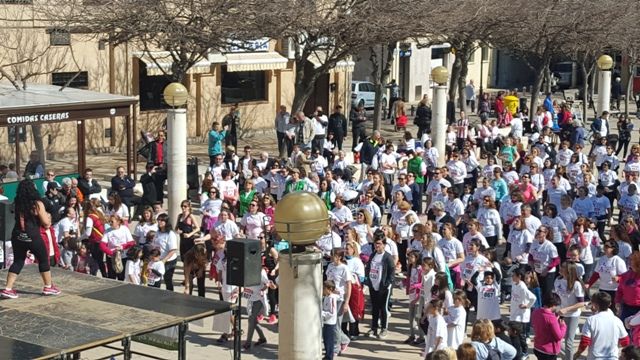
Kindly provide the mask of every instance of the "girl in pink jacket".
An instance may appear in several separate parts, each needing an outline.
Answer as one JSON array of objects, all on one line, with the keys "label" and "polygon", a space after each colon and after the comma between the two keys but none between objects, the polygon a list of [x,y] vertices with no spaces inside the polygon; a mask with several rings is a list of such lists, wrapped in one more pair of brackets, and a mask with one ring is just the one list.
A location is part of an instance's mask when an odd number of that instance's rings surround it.
[{"label": "girl in pink jacket", "polygon": [[535,310],[531,317],[531,323],[534,329],[534,353],[538,360],[555,360],[561,351],[562,346],[561,344],[566,332],[567,327],[563,320],[555,313],[556,307],[561,304],[561,298],[555,293],[549,293],[543,300],[543,307]]}]

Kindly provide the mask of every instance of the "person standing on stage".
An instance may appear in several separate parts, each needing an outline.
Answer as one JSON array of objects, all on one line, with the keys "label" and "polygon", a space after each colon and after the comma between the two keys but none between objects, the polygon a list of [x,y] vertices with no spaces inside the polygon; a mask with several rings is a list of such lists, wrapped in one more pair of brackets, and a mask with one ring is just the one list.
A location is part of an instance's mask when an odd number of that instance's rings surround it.
[{"label": "person standing on stage", "polygon": [[13,286],[24,265],[28,250],[36,257],[44,285],[42,295],[58,295],[62,292],[52,284],[49,257],[53,247],[49,247],[49,253],[47,253],[45,243],[41,236],[40,227],[47,229],[51,226],[51,217],[46,211],[34,183],[27,179],[20,182],[18,186],[15,201],[15,225],[11,234],[14,256],[14,261],[10,268],[7,276],[6,287],[0,293],[0,297],[15,299],[19,296]]}]

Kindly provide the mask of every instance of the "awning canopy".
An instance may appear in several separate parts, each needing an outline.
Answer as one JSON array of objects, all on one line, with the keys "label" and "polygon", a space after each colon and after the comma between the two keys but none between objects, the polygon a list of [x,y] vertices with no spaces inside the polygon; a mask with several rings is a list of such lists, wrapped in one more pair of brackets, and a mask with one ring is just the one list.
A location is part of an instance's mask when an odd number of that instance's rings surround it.
[{"label": "awning canopy", "polygon": [[[147,75],[152,76],[171,74],[171,68],[173,63],[173,59],[168,51],[148,52],[142,51],[144,52],[135,52],[132,54],[146,64]],[[190,74],[207,73],[211,72],[211,62],[207,59],[202,59],[192,66],[187,72]]]},{"label": "awning canopy", "polygon": [[[343,72],[354,72],[355,62],[350,59],[352,58],[346,58],[348,59],[341,60],[337,62],[335,67],[329,70],[330,72],[334,72],[338,71]],[[325,64],[326,60],[326,52],[318,52],[313,53],[308,59],[314,66],[314,68],[318,68]]]},{"label": "awning canopy", "polygon": [[288,60],[276,52],[254,52],[252,53],[229,53],[224,55],[226,59],[227,71],[231,72],[252,71],[279,70],[286,69]]}]

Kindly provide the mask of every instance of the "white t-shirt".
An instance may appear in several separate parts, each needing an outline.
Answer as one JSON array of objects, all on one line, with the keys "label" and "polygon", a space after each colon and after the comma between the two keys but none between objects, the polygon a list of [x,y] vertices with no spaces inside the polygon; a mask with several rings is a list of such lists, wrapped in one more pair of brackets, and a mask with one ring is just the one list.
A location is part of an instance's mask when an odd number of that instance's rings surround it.
[{"label": "white t-shirt", "polygon": [[483,277],[483,272],[492,268],[492,264],[487,258],[479,254],[475,257],[468,255],[462,264],[462,276],[464,280],[470,280],[476,272],[480,272],[478,279],[480,282]]},{"label": "white t-shirt", "polygon": [[219,280],[221,284],[221,291],[223,294],[223,296],[232,294],[233,292],[237,290],[237,286],[233,285],[229,285],[227,282],[227,264],[226,257],[221,257],[216,264],[216,269],[221,273],[221,277]]},{"label": "white t-shirt", "polygon": [[[136,285],[140,285],[141,281],[141,260],[139,259],[134,261],[130,260],[126,262],[125,273],[125,282],[132,283]],[[133,282],[132,278],[133,276]]]},{"label": "white t-shirt", "polygon": [[[584,302],[585,293],[581,283],[576,280],[572,290],[568,289],[568,285],[566,280],[562,278],[557,278],[554,282],[554,292],[560,296],[561,302],[561,308],[565,308],[574,305],[578,303],[580,297]],[[581,313],[581,309],[577,309],[562,315],[568,317],[579,317]]]},{"label": "white t-shirt", "polygon": [[381,274],[383,270],[383,266],[382,261],[384,254],[380,254],[376,253],[372,259],[371,264],[369,276],[372,286],[374,290],[379,291],[381,280]]},{"label": "white t-shirt", "polygon": [[[536,296],[527,287],[523,280],[518,283],[512,285],[510,309],[510,320],[523,323],[527,323],[530,321],[531,307],[536,303]],[[520,305],[527,305],[526,309],[520,308]]]},{"label": "white t-shirt", "polygon": [[458,239],[454,238],[450,240],[443,238],[438,241],[437,245],[442,251],[444,256],[447,263],[458,258],[458,254],[464,254],[464,249],[462,243]]},{"label": "white t-shirt", "polygon": [[245,287],[242,296],[246,301],[251,303],[255,301],[260,301],[264,296],[264,288],[268,285],[269,281],[266,271],[263,268],[261,271],[261,283],[255,286]]},{"label": "white t-shirt", "polygon": [[153,223],[147,223],[141,222],[136,225],[133,236],[139,243],[141,242],[145,242],[145,238],[148,232],[154,230],[157,234],[158,228],[157,224]]},{"label": "white t-shirt", "polygon": [[[163,259],[166,257],[171,250],[178,250],[178,243],[177,236],[173,230],[168,232],[157,232],[156,237],[153,244],[161,250],[160,258]],[[176,259],[178,255],[177,251],[169,258],[165,260],[172,261]]]},{"label": "white t-shirt", "polygon": [[478,294],[478,298],[477,319],[499,320],[501,318],[500,311],[500,285],[494,282],[492,285],[480,284],[476,286]]},{"label": "white t-shirt", "polygon": [[500,216],[497,210],[493,209],[480,208],[478,211],[478,220],[482,226],[482,232],[485,237],[501,236],[502,230],[502,224]]},{"label": "white t-shirt", "polygon": [[566,232],[566,227],[562,219],[558,216],[554,218],[546,217],[548,216],[543,216],[541,220],[542,224],[549,227],[552,231],[553,240],[551,241],[554,243],[562,243],[564,239],[562,235],[565,230]]},{"label": "white t-shirt", "polygon": [[[429,353],[437,350],[446,349],[448,341],[448,337],[447,324],[445,320],[442,315],[438,315],[434,316],[430,316],[429,321],[429,325],[425,345],[425,353]],[[440,345],[436,347],[436,341],[438,337],[442,338]]]},{"label": "white t-shirt", "polygon": [[245,227],[245,232],[248,238],[255,239],[263,232],[265,223],[269,221],[265,219],[266,215],[262,212],[258,212],[254,214],[248,212],[244,214],[241,220],[241,225]]},{"label": "white t-shirt", "polygon": [[239,234],[239,229],[235,222],[228,220],[223,222],[219,220],[214,227],[215,231],[221,235],[226,239],[224,240],[230,240]]},{"label": "white t-shirt", "polygon": [[625,338],[628,334],[621,320],[613,314],[612,310],[608,309],[587,318],[582,328],[582,335],[591,338],[587,359],[589,360],[602,359],[618,359],[618,343],[620,339]]},{"label": "white t-shirt", "polygon": [[[541,273],[547,269],[553,259],[559,256],[556,247],[550,241],[546,240],[541,244],[536,240],[532,242],[530,249],[530,254],[533,258],[535,271],[538,273]],[[548,272],[552,273],[556,271],[555,267]]]},{"label": "white t-shirt", "polygon": [[[119,246],[121,247],[125,244],[134,240],[128,228],[124,226],[121,226],[117,229],[112,229],[103,235],[102,242],[107,244],[107,247],[111,250],[115,250],[115,248]],[[122,250],[121,255],[122,258],[126,258],[126,252]]]},{"label": "white t-shirt", "polygon": [[327,267],[326,274],[327,280],[332,280],[335,284],[336,290],[339,296],[339,301],[344,301],[344,297],[347,285],[347,283],[351,283],[352,279],[352,275],[347,265],[343,264],[335,265],[332,261]]},{"label": "white t-shirt", "polygon": [[522,230],[513,229],[509,234],[507,242],[511,244],[511,259],[521,264],[527,264],[528,260],[527,245],[532,243],[534,238],[532,234],[526,228]]},{"label": "white t-shirt", "polygon": [[444,317],[447,324],[448,333],[447,340],[447,346],[456,349],[465,341],[466,312],[463,306],[457,307],[453,306],[448,308],[448,314]]},{"label": "white t-shirt", "polygon": [[468,255],[470,253],[469,249],[471,242],[471,240],[476,239],[480,241],[481,246],[488,250],[489,246],[489,245],[485,238],[482,234],[478,232],[477,234],[473,235],[469,232],[467,232],[463,237],[463,242],[462,240],[465,255]]},{"label": "white t-shirt", "polygon": [[599,258],[594,270],[599,274],[599,290],[616,291],[618,287],[618,283],[612,278],[615,276],[619,276],[627,271],[627,267],[624,261],[619,256],[615,255],[610,258],[606,256],[602,256]]},{"label": "white t-shirt", "polygon": [[220,192],[221,197],[225,198],[223,197],[233,198],[237,189],[237,187],[234,181],[232,180],[223,180],[218,183],[218,188]]},{"label": "white t-shirt", "polygon": [[[147,272],[147,281],[148,285],[153,285],[162,280],[162,276],[164,275],[165,271],[164,263],[162,261],[158,261],[156,262],[152,262],[148,265]],[[156,275],[153,271],[154,270],[160,274],[161,275]]]}]

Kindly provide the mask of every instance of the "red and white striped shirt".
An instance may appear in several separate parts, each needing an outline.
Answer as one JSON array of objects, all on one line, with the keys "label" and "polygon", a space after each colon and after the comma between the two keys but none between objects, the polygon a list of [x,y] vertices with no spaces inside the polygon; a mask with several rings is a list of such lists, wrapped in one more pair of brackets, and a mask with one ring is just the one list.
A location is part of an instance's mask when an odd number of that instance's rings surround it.
[{"label": "red and white striped shirt", "polygon": [[469,127],[469,122],[468,118],[464,118],[466,119],[459,119],[457,122],[457,127],[456,125],[457,133],[457,138],[467,139],[468,135]]}]

